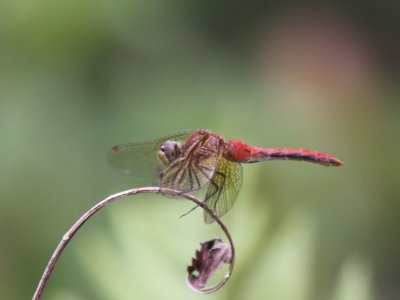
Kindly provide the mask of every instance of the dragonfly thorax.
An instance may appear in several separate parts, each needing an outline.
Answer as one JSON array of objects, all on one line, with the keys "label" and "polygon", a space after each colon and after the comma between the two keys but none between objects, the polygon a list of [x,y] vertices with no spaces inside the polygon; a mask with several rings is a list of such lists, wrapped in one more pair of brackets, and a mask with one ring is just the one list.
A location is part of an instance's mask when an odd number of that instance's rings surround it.
[{"label": "dragonfly thorax", "polygon": [[176,141],[167,140],[163,145],[161,145],[160,149],[158,152],[158,156],[161,161],[166,165],[168,165],[175,160],[180,157],[181,153],[181,143],[180,143]]}]

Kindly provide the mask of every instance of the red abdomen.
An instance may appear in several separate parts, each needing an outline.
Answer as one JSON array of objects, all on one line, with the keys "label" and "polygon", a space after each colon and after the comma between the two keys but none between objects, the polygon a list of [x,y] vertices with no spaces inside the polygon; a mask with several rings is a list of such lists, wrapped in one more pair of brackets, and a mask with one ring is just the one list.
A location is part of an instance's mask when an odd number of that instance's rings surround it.
[{"label": "red abdomen", "polygon": [[240,141],[234,140],[228,142],[227,145],[226,157],[231,160],[241,163],[251,163],[269,160],[290,160],[305,161],[315,163],[326,166],[339,166],[343,164],[340,160],[333,156],[324,153],[303,149],[274,148],[259,148],[250,146]]},{"label": "red abdomen", "polygon": [[310,150],[302,149],[290,149],[284,148],[270,149],[256,148],[261,150],[258,151],[264,152],[266,151],[268,156],[272,159],[294,160],[305,161],[309,162],[316,163],[326,166],[339,166],[343,164],[340,160],[335,157],[328,154],[318,152]]}]

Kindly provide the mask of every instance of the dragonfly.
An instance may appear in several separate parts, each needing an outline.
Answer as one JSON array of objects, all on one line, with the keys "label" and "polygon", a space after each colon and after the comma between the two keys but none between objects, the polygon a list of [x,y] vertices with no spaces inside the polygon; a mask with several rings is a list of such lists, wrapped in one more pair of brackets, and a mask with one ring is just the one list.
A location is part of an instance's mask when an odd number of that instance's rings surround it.
[{"label": "dragonfly", "polygon": [[[191,193],[204,188],[205,194],[203,201],[217,215],[222,218],[234,204],[242,187],[243,177],[242,163],[251,163],[274,160],[289,160],[310,162],[325,166],[339,166],[343,164],[339,159],[331,155],[315,151],[297,148],[266,148],[254,147],[238,140],[225,140],[222,136],[203,129],[198,130],[178,132],[161,138],[143,142],[136,142],[113,146],[109,152],[108,160],[112,169],[123,174],[135,176],[154,176],[157,186],[178,190],[183,193]],[[204,223],[212,223],[215,219],[204,210]]]}]

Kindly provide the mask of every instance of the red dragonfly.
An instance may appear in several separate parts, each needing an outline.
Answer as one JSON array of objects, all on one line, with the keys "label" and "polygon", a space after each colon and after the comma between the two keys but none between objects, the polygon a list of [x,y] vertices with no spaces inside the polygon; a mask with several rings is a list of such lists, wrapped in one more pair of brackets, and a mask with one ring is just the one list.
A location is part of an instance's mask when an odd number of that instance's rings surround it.
[{"label": "red dragonfly", "polygon": [[[264,148],[254,147],[237,140],[226,141],[221,136],[205,130],[196,130],[177,133],[161,138],[146,142],[132,143],[114,146],[109,153],[109,163],[113,169],[124,174],[141,176],[152,175],[156,177],[158,186],[179,190],[185,193],[197,191],[207,186],[204,200],[207,206],[219,216],[223,216],[233,205],[238,195],[242,185],[242,167],[240,163],[251,163],[272,160],[293,160],[311,162],[326,166],[339,166],[343,163],[333,156],[323,153],[302,149],[272,148]],[[211,224],[214,220],[210,215],[204,212],[204,221]]]}]

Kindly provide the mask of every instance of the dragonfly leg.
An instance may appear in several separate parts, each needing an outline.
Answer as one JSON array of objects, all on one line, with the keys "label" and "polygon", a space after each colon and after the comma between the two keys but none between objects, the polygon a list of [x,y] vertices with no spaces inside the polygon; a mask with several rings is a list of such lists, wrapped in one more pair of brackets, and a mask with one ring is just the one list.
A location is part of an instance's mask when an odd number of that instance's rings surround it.
[{"label": "dragonfly leg", "polygon": [[[207,202],[210,198],[219,199],[222,191],[225,184],[226,179],[226,175],[223,173],[218,171],[214,174],[213,178],[217,176],[221,176],[221,180],[218,180],[219,184],[217,184],[215,180],[211,179],[210,182],[213,185],[209,189],[204,200],[207,206]],[[208,206],[211,209],[215,212],[215,207],[210,207]],[[214,201],[214,206],[217,202],[218,201]]]},{"label": "dragonfly leg", "polygon": [[[204,200],[203,201],[207,206],[206,201],[215,196],[216,193],[218,193],[217,199],[219,197],[222,190],[222,188],[225,182],[226,175],[220,172],[216,172],[213,177],[216,175],[218,175],[222,177],[222,183],[220,187],[212,178],[209,181],[212,186],[213,186],[212,191],[213,189],[212,193],[209,194],[207,193]],[[187,212],[180,216],[179,218],[181,218],[187,215],[200,206],[197,205],[195,206]],[[209,207],[211,209],[214,211],[215,210]]]},{"label": "dragonfly leg", "polygon": [[193,211],[200,206],[197,205],[195,206],[191,209],[185,213],[178,217],[181,218],[187,215]]}]

